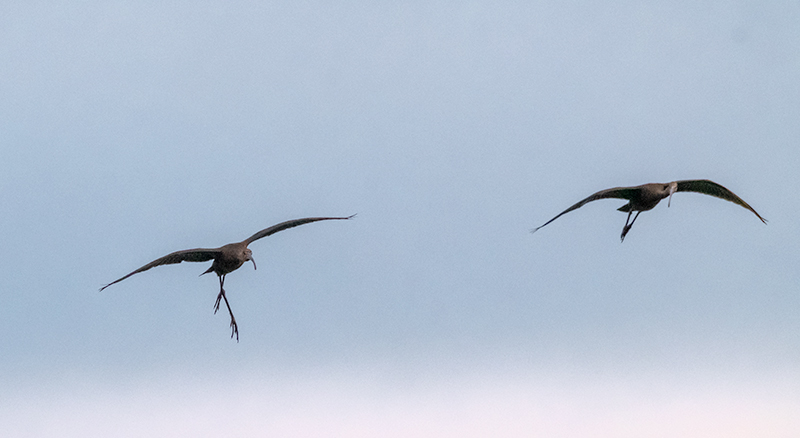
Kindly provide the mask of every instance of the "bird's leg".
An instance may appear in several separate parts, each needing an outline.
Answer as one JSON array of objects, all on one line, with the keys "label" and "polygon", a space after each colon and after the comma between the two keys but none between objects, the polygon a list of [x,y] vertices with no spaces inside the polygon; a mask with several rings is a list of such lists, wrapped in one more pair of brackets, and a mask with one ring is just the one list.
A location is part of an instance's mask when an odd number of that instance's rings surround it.
[{"label": "bird's leg", "polygon": [[238,327],[230,306],[226,297],[223,290],[222,296],[228,309],[231,319],[230,328],[231,326],[232,332],[231,337],[233,340],[234,334],[236,337],[237,342],[239,342]]},{"label": "bird's leg", "polygon": [[220,284],[220,292],[217,297],[216,300],[214,307],[214,314],[216,314],[219,308],[221,300],[224,295],[223,282],[224,284],[224,275],[220,276],[218,276],[218,277]]},{"label": "bird's leg", "polygon": [[220,281],[220,293],[219,293],[214,306],[214,314],[218,311],[220,305],[221,299],[224,299],[227,308],[229,312],[231,318],[231,322],[230,326],[232,330],[231,339],[235,334],[237,342],[239,341],[238,328],[235,318],[233,314],[225,293],[223,286],[224,282],[224,275],[219,277]]},{"label": "bird's leg", "polygon": [[629,210],[628,215],[626,219],[626,223],[624,227],[623,228],[621,235],[621,242],[624,241],[625,236],[630,228],[628,224],[633,210]]},{"label": "bird's leg", "polygon": [[621,242],[624,241],[625,236],[632,227],[636,219],[641,212],[642,211],[637,211],[637,213],[633,220],[628,225],[628,218],[629,220],[631,215],[633,211],[632,209],[629,213],[628,217],[626,220],[626,224],[624,228],[623,229],[621,236]]}]

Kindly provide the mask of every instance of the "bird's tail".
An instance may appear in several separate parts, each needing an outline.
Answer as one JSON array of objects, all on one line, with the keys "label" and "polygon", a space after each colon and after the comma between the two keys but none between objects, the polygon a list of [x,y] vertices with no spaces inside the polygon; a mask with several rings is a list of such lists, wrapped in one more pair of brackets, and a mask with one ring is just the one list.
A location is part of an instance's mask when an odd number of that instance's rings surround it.
[{"label": "bird's tail", "polygon": [[200,276],[204,275],[208,273],[214,272],[214,268],[213,263],[206,271],[200,274]]},{"label": "bird's tail", "polygon": [[618,211],[625,212],[630,212],[631,210],[631,206],[630,202],[617,209]]}]

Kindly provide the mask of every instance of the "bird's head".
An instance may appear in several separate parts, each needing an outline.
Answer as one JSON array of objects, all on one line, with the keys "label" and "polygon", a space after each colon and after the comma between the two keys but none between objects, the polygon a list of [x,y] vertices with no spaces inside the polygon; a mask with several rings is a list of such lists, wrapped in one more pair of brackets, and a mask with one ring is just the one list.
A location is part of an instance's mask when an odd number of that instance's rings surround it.
[{"label": "bird's head", "polygon": [[677,186],[677,182],[673,181],[667,185],[668,187],[669,194],[668,207],[670,206],[671,202],[671,198],[674,192],[676,192],[678,187]]},{"label": "bird's head", "polygon": [[245,261],[250,261],[252,262],[254,266],[254,270],[256,270],[257,269],[256,264],[252,256],[252,252],[249,248],[245,248],[244,251],[244,257]]}]

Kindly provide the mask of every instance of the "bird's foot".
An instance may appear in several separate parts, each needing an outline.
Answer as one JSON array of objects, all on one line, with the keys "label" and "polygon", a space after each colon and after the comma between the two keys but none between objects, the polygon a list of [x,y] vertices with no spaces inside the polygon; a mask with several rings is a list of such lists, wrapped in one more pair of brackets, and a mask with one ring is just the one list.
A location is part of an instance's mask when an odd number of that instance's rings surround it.
[{"label": "bird's foot", "polygon": [[626,235],[630,229],[632,227],[628,226],[625,226],[622,232],[621,237],[621,243],[624,242],[624,237],[625,239]]},{"label": "bird's foot", "polygon": [[224,291],[222,291],[218,294],[214,307],[214,314],[216,314],[219,309],[221,303],[221,299],[223,298]]},{"label": "bird's foot", "polygon": [[232,330],[231,338],[232,340],[235,334],[236,338],[237,342],[239,342],[239,340],[238,327],[234,317],[232,317],[230,326]]}]

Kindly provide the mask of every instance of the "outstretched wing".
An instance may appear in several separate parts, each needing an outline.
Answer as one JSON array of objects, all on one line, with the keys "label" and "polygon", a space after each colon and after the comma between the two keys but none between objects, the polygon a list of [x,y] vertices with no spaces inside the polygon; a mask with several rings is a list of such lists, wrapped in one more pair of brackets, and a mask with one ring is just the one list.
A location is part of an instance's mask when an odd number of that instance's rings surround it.
[{"label": "outstretched wing", "polygon": [[553,218],[537,228],[531,230],[532,233],[547,225],[566,213],[573,211],[592,201],[609,198],[630,199],[642,188],[639,187],[618,187],[599,191],[573,205]]},{"label": "outstretched wing", "polygon": [[676,181],[677,185],[677,191],[687,191],[700,193],[720,198],[737,204],[751,211],[764,223],[768,222],[763,218],[748,204],[743,200],[728,189],[719,184],[709,180],[703,180],[686,180]]},{"label": "outstretched wing", "polygon": [[180,263],[184,261],[193,262],[200,262],[212,260],[220,253],[219,249],[201,249],[194,249],[177,251],[160,258],[149,263],[117,280],[114,281],[100,288],[101,291],[109,286],[119,282],[137,273],[145,271],[157,266],[163,265]]},{"label": "outstretched wing", "polygon": [[248,245],[254,241],[278,232],[301,225],[317,221],[328,220],[345,220],[350,219],[355,216],[355,214],[347,217],[319,217],[296,219],[283,222],[262,230],[256,233],[244,241]]}]

